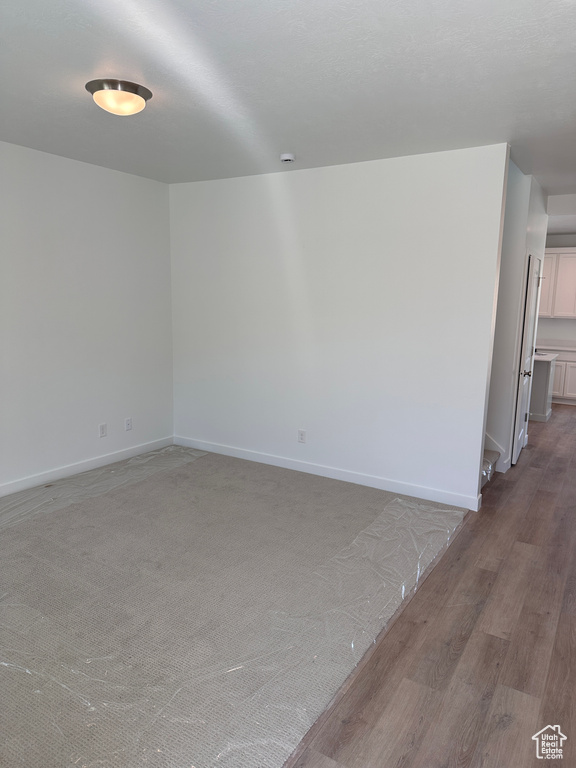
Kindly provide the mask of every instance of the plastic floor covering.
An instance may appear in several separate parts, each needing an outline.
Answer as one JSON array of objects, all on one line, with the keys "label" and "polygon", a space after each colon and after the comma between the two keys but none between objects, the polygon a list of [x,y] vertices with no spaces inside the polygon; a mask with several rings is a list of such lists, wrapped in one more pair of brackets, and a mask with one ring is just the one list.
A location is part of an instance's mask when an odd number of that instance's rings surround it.
[{"label": "plastic floor covering", "polygon": [[0,500],[0,766],[35,768],[280,768],[435,557],[443,550],[462,521],[465,511],[396,497],[383,491],[188,449],[170,448]]}]

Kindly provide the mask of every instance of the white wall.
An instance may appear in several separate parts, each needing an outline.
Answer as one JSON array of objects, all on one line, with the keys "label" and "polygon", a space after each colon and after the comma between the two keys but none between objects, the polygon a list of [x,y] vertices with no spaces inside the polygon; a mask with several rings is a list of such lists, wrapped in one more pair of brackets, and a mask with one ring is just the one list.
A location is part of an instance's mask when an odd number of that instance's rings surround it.
[{"label": "white wall", "polygon": [[[474,508],[477,504],[487,385],[490,367],[501,218],[507,155],[506,144],[457,151],[219,181],[174,185],[170,187],[175,375],[175,429],[177,442]],[[307,444],[297,443],[297,429],[307,429]]]},{"label": "white wall", "polygon": [[560,341],[567,344],[572,343],[576,346],[576,319],[548,318],[540,318],[538,324],[537,345],[556,341]]},{"label": "white wall", "polygon": [[497,464],[497,470],[503,472],[511,466],[513,434],[520,359],[521,331],[523,316],[528,253],[542,260],[544,254],[547,223],[546,200],[540,187],[533,177],[525,175],[510,161],[508,173],[495,336],[486,427],[486,447],[499,451],[501,456]]},{"label": "white wall", "polygon": [[574,216],[576,209],[576,194],[565,194],[561,195],[550,195],[547,202],[546,212],[551,216]]},{"label": "white wall", "polygon": [[548,223],[547,202],[547,197],[542,189],[534,177],[531,178],[530,197],[526,243],[527,251],[532,254],[542,259],[545,253]]},{"label": "white wall", "polygon": [[[142,447],[172,442],[172,375],[168,192],[167,185],[0,142],[0,229],[3,234],[0,261],[0,331],[2,406],[0,420],[0,495],[140,452]],[[99,439],[98,424],[108,423],[108,437]],[[125,417],[133,417],[133,431],[124,432]]]},{"label": "white wall", "polygon": [[546,242],[546,248],[572,247],[576,247],[576,234],[548,234]]}]

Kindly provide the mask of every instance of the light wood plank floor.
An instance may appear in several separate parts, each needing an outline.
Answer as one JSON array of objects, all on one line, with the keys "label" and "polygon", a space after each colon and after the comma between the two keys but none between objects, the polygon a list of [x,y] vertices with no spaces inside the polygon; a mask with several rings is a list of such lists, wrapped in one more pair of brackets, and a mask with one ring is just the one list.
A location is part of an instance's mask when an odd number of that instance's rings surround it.
[{"label": "light wood plank floor", "polygon": [[470,514],[456,538],[419,590],[353,673],[331,706],[317,721],[284,768],[520,768],[541,765],[532,736],[544,726],[558,724],[566,737],[563,759],[553,761],[565,767],[576,768],[576,407],[555,404],[549,423],[530,423],[529,442],[516,466],[504,474],[498,474],[484,490],[482,511]]}]

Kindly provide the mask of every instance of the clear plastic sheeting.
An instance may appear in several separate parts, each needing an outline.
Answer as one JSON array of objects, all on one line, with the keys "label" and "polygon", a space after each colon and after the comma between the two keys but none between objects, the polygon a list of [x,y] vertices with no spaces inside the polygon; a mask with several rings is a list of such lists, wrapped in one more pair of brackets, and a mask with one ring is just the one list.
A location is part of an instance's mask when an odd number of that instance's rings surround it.
[{"label": "clear plastic sheeting", "polygon": [[387,505],[383,513],[348,546],[313,572],[312,580],[298,596],[303,612],[271,612],[270,636],[283,653],[271,670],[265,683],[255,696],[247,698],[230,722],[226,749],[218,755],[218,760],[204,765],[231,768],[280,768],[317,718],[322,713],[346,678],[400,606],[403,599],[413,593],[433,562],[445,548],[463,520],[463,511],[455,508],[440,509],[429,505],[395,499]]},{"label": "clear plastic sheeting", "polygon": [[481,478],[481,485],[482,487],[492,479],[496,466],[496,464],[500,456],[500,452],[485,449],[483,455]]},{"label": "clear plastic sheeting", "polygon": [[[464,510],[396,499],[383,492],[209,454],[200,461],[185,464],[107,492],[104,476],[98,496],[93,488],[75,497],[77,505],[39,517],[13,516],[0,537],[3,582],[0,591],[0,765],[34,768],[219,768],[280,768],[371,644],[450,540],[463,520]],[[147,463],[131,465],[138,473]],[[381,498],[380,514],[372,512]]]},{"label": "clear plastic sheeting", "polygon": [[37,515],[59,510],[69,505],[143,479],[156,472],[190,462],[204,455],[204,451],[180,446],[168,446],[164,448],[142,454],[135,457],[58,480],[7,496],[0,499],[0,529],[29,519]]}]

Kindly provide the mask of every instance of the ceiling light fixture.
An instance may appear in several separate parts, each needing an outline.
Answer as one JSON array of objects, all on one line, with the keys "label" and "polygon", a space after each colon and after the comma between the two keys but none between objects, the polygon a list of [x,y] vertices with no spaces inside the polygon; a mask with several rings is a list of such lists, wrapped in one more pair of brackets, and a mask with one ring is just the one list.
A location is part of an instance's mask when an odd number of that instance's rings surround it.
[{"label": "ceiling light fixture", "polygon": [[152,92],[143,86],[132,82],[114,79],[97,79],[86,83],[86,90],[91,93],[96,104],[103,109],[113,114],[122,116],[135,114],[143,110],[147,102],[152,96]]}]

